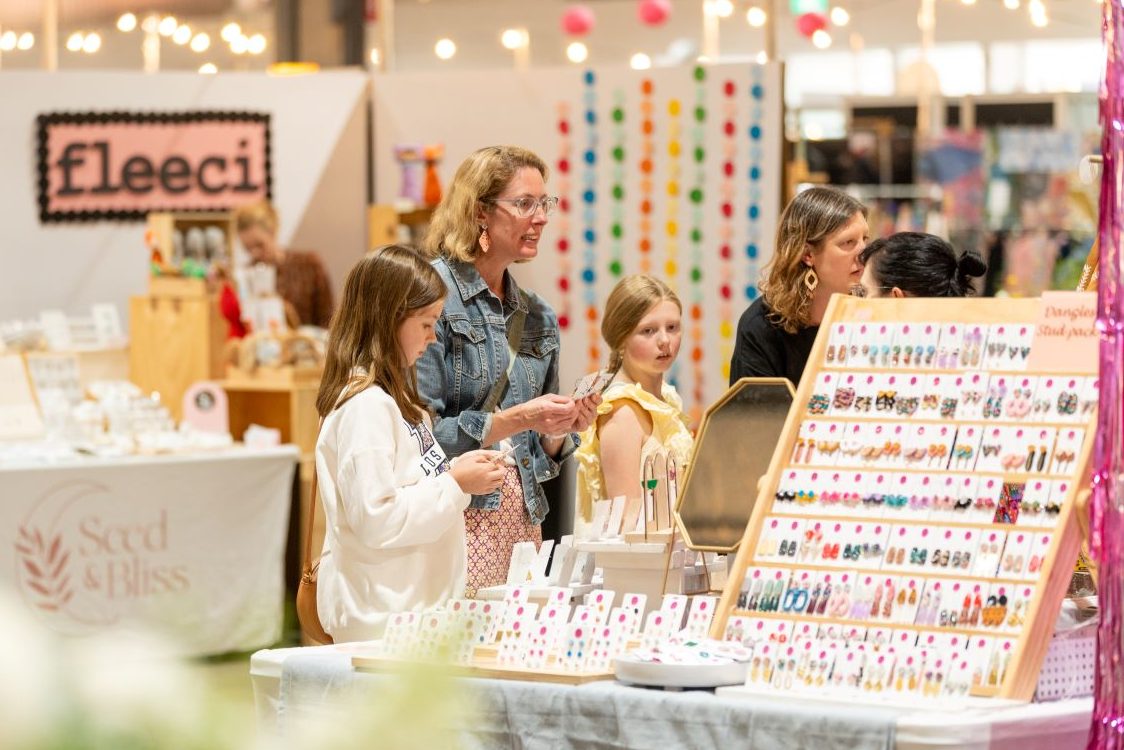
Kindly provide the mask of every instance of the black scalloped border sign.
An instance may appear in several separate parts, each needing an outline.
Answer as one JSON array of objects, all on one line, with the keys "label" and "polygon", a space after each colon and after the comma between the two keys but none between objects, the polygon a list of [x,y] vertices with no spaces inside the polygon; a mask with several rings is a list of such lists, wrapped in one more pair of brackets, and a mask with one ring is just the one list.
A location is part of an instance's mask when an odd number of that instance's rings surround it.
[{"label": "black scalloped border sign", "polygon": [[149,211],[204,212],[219,210],[215,208],[187,208],[170,203],[150,206],[144,210],[89,210],[73,211],[51,210],[48,192],[48,153],[47,142],[50,125],[59,124],[71,125],[120,123],[139,124],[174,124],[208,122],[248,122],[264,124],[264,165],[266,198],[273,198],[271,120],[270,113],[212,110],[177,112],[140,112],[118,111],[90,112],[53,112],[41,114],[37,117],[37,158],[39,219],[41,223],[102,221],[143,221]]}]

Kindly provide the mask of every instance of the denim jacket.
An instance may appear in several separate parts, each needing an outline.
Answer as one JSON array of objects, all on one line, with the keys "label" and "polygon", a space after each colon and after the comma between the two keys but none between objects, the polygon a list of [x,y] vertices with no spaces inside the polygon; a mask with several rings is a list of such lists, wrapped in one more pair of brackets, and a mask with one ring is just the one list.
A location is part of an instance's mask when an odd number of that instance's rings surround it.
[{"label": "denim jacket", "polygon": [[[516,363],[498,408],[505,409],[558,390],[560,334],[556,315],[546,303],[532,292],[521,293],[511,273],[505,273],[505,301],[496,298],[472,264],[441,257],[433,263],[449,290],[436,330],[436,340],[417,362],[419,393],[435,411],[434,434],[449,457],[485,447],[481,442],[491,428],[492,414],[480,411],[495,380],[508,368],[507,319],[518,307],[527,311]],[[549,510],[540,483],[556,477],[559,471],[559,463],[573,453],[579,441],[575,434],[565,440],[557,461],[544,452],[537,432],[526,431],[511,436],[528,513],[533,523],[540,524]],[[500,492],[472,497],[471,508],[494,510],[501,504]]]}]

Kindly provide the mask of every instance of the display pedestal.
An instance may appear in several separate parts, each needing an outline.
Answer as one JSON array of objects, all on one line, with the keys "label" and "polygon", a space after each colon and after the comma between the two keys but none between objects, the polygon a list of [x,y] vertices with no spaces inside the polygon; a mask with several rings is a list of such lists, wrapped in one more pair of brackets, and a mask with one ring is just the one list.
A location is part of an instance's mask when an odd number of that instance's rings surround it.
[{"label": "display pedestal", "polygon": [[673,554],[671,569],[667,567],[668,543],[650,542],[629,543],[622,541],[599,541],[595,542],[577,542],[578,551],[593,553],[596,565],[603,572],[603,587],[608,591],[629,592],[647,595],[646,612],[659,606],[665,592],[665,570],[666,574],[666,592],[679,593],[683,586],[683,578],[680,565],[676,565],[676,558],[681,558],[681,551]]},{"label": "display pedestal", "polygon": [[[311,484],[315,467],[315,450],[319,421],[316,409],[316,399],[319,388],[319,377],[293,376],[291,381],[246,376],[239,371],[231,370],[221,384],[229,398],[229,425],[231,434],[239,441],[249,425],[254,424],[280,430],[282,443],[296,444],[300,451],[299,472],[301,487],[300,498],[299,539],[304,539],[308,522],[308,513]],[[318,512],[313,530],[313,549],[318,550],[322,547],[325,530],[323,514]],[[278,368],[279,373],[287,368]]]}]

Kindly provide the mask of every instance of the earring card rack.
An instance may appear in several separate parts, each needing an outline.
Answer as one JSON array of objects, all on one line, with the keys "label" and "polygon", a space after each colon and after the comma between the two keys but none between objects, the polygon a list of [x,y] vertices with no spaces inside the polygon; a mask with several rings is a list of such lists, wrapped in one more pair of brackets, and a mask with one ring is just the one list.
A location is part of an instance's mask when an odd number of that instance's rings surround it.
[{"label": "earring card rack", "polygon": [[781,688],[839,698],[878,695],[878,700],[964,701],[968,696],[1030,701],[1080,545],[1076,497],[1088,484],[1097,402],[1095,361],[1082,372],[1076,359],[1042,362],[1045,348],[1031,355],[1043,302],[1038,299],[862,299],[836,295],[830,303],[719,605],[711,637],[741,640],[755,649],[746,690]]}]

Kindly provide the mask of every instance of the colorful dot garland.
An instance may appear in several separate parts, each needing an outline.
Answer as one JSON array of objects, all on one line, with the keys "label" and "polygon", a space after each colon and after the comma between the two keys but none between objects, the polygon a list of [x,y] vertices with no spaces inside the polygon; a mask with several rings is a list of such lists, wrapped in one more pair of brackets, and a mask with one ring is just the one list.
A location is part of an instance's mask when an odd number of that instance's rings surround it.
[{"label": "colorful dot garland", "polygon": [[748,176],[749,185],[747,215],[748,225],[746,252],[748,262],[746,266],[747,276],[744,296],[751,302],[757,298],[760,272],[759,256],[762,239],[760,225],[760,208],[762,197],[761,183],[763,150],[761,144],[764,113],[763,101],[765,97],[764,79],[765,65],[752,65],[751,70],[751,87],[750,122],[746,132],[750,139]]},{"label": "colorful dot garland", "polygon": [[624,271],[624,209],[625,191],[624,187],[626,151],[625,104],[625,91],[618,89],[613,92],[612,125],[610,212],[610,256],[608,270],[613,280],[619,279]]},{"label": "colorful dot garland", "polygon": [[[664,271],[667,283],[674,289],[678,289],[679,259],[679,246],[678,227],[682,147],[681,102],[673,98],[667,104],[668,124],[667,157],[668,157],[666,186],[667,198],[665,208],[666,216],[665,220],[666,236]],[[678,388],[680,363],[677,358],[668,375],[669,382]]]},{"label": "colorful dot garland", "polygon": [[583,169],[582,192],[583,210],[582,215],[584,252],[582,277],[588,329],[589,353],[589,371],[598,369],[601,357],[600,338],[598,323],[599,318],[596,285],[596,231],[597,145],[598,137],[596,76],[592,70],[587,70],[583,75],[586,130],[586,143],[583,155]]},{"label": "colorful dot garland", "polygon": [[641,81],[641,96],[640,105],[641,119],[640,158],[639,202],[638,206],[640,213],[638,246],[640,261],[639,266],[641,273],[650,273],[652,268],[651,257],[651,229],[653,176],[654,162],[653,82],[647,78]]},{"label": "colorful dot garland", "polygon": [[558,284],[561,295],[561,304],[558,314],[559,325],[562,331],[568,330],[571,322],[571,297],[570,293],[571,277],[570,245],[571,193],[571,148],[569,103],[560,101],[558,108],[559,149],[556,167],[558,172],[557,189],[559,200],[559,214],[556,245],[559,255],[559,272]]},{"label": "colorful dot garland", "polygon": [[719,185],[719,211],[718,226],[720,243],[719,252],[719,328],[721,360],[723,379],[728,382],[733,345],[732,307],[731,303],[733,274],[731,244],[733,237],[733,209],[735,194],[735,161],[737,149],[736,136],[736,121],[737,110],[736,99],[737,87],[733,80],[726,80],[723,85],[722,162],[722,172]]},{"label": "colorful dot garland", "polygon": [[690,254],[691,310],[691,356],[693,380],[693,405],[691,409],[691,421],[697,423],[701,418],[701,413],[705,403],[705,372],[703,367],[704,351],[703,307],[704,295],[702,284],[703,278],[702,228],[704,219],[703,208],[705,197],[706,172],[705,125],[707,118],[706,69],[698,65],[692,73],[696,82],[696,94],[692,132],[692,157],[695,164],[694,177],[688,196],[691,204]]}]

